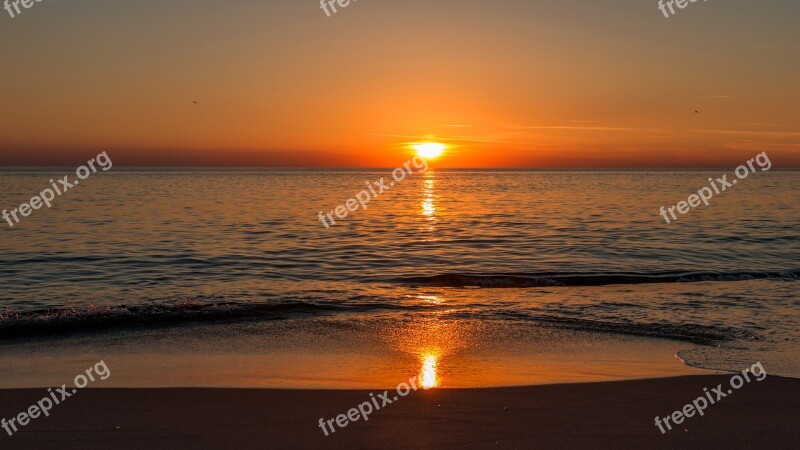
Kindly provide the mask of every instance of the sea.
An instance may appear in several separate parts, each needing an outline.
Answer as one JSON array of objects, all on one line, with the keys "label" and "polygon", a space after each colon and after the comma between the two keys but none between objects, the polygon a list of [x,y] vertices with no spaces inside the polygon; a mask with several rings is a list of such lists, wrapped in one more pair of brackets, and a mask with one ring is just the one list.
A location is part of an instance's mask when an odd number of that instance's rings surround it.
[{"label": "sea", "polygon": [[[800,194],[800,172],[773,170],[754,173],[667,224],[659,208],[673,206],[724,174],[736,179],[731,169],[692,171],[623,171],[429,170],[394,181],[391,169],[113,169],[95,173],[12,226],[0,221],[0,387],[36,386],[57,381],[83,366],[105,358],[118,385],[196,386],[341,387],[381,386],[406,379],[418,361],[434,356],[441,385],[457,387],[548,383],[741,370],[759,361],[770,375],[800,377]],[[75,169],[66,168],[24,169],[0,169],[0,209],[12,210]],[[328,228],[319,219],[382,178],[394,185]]]}]

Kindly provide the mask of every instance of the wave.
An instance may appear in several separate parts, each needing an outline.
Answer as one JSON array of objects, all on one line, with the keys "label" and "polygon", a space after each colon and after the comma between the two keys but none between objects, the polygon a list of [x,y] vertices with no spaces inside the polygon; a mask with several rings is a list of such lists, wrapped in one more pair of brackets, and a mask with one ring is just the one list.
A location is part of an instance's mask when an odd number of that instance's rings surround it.
[{"label": "wave", "polygon": [[72,334],[82,332],[154,327],[163,327],[209,323],[228,323],[236,321],[257,320],[282,320],[295,317],[312,316],[351,311],[371,311],[399,309],[401,306],[374,302],[339,304],[307,302],[300,301],[271,303],[235,303],[231,302],[211,303],[202,303],[192,300],[186,300],[170,305],[157,304],[136,306],[102,306],[90,305],[84,308],[52,309],[16,313],[8,311],[4,313],[0,312],[0,339]]},{"label": "wave", "polygon": [[530,316],[526,314],[512,313],[503,313],[518,319],[522,315],[541,325],[548,325],[556,328],[603,333],[619,334],[681,341],[704,345],[713,345],[720,342],[733,341],[740,339],[752,340],[760,338],[747,330],[729,327],[711,326],[688,323],[677,324],[669,323],[648,323],[628,321],[617,321],[561,317],[549,315]]},{"label": "wave", "polygon": [[[84,308],[49,309],[19,313],[0,313],[0,339],[51,337],[91,332],[111,332],[196,325],[221,324],[311,318],[340,313],[361,314],[368,313],[391,312],[391,317],[398,318],[398,313],[414,317],[417,313],[437,308],[437,306],[400,304],[384,301],[352,301],[340,304],[306,301],[291,301],[276,303],[202,303],[195,300],[183,300],[173,304],[156,304],[136,306],[100,306],[90,305]],[[515,321],[533,323],[543,326],[589,332],[632,335],[677,340],[707,345],[740,339],[758,339],[755,335],[741,329],[685,323],[643,322],[605,318],[575,318],[531,311],[502,309],[485,305],[473,305],[469,308],[455,311],[445,304],[438,317],[451,319]]]},{"label": "wave", "polygon": [[515,288],[566,286],[598,286],[620,284],[681,283],[711,281],[738,281],[773,278],[797,280],[800,275],[800,270],[788,270],[786,271],[746,271],[724,272],[671,272],[643,274],[639,273],[538,273],[528,274],[522,273],[500,274],[471,274],[451,273],[428,276],[410,276],[396,278],[392,281],[408,284],[447,287]]}]

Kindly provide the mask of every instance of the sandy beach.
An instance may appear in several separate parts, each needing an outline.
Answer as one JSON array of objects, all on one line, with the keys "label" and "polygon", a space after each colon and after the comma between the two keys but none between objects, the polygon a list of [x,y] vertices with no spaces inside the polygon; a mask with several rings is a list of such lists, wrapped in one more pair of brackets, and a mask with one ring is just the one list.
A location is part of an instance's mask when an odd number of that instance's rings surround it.
[{"label": "sandy beach", "polygon": [[[781,449],[795,448],[800,436],[800,381],[771,376],[759,383],[750,383],[718,403],[708,407],[704,416],[687,418],[682,425],[662,435],[654,423],[654,417],[670,414],[702,393],[703,389],[727,384],[730,375],[705,375],[657,379],[485,389],[436,389],[414,392],[370,416],[369,422],[356,421],[326,437],[317,424],[320,418],[335,417],[367,399],[370,391],[342,390],[165,389],[88,389],[53,409],[49,418],[39,418],[11,438],[4,435],[0,438],[1,447],[26,449],[51,448],[99,449],[104,448],[349,448],[573,448],[670,449],[674,448]],[[10,417],[41,398],[43,389],[0,390],[1,416]]]}]

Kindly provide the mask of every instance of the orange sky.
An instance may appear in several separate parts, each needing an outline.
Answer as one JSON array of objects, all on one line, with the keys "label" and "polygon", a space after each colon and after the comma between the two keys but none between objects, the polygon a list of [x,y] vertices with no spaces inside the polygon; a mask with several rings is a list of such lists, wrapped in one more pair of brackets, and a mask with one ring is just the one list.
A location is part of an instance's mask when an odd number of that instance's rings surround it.
[{"label": "orange sky", "polygon": [[697,3],[666,20],[653,3],[610,0],[601,3],[450,0],[353,3],[328,19],[314,0],[290,0],[223,2],[174,0],[168,2],[111,0],[103,2],[43,2],[17,18],[0,17],[0,42],[4,73],[0,94],[0,165],[76,165],[105,149],[120,166],[272,166],[397,167],[408,155],[407,142],[430,140],[451,145],[437,167],[732,167],[765,150],[778,168],[800,167],[800,32],[796,26],[800,4],[787,0],[759,3],[742,1]]}]

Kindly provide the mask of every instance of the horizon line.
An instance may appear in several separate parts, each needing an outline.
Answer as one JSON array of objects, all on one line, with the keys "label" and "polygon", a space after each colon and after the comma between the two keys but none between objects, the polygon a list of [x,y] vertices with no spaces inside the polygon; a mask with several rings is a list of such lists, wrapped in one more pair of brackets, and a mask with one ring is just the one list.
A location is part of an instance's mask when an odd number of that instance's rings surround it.
[{"label": "horizon line", "polygon": [[[725,170],[736,169],[734,167],[707,166],[709,167],[566,167],[550,168],[544,167],[540,168],[530,167],[461,167],[431,168],[427,171],[569,171],[692,171]],[[184,170],[296,170],[311,170],[330,171],[339,170],[346,171],[369,170],[392,170],[396,167],[336,167],[314,166],[120,166],[117,170],[173,170],[177,169]],[[59,165],[55,166],[6,166],[0,165],[0,171],[16,169],[31,170],[64,169],[70,169],[74,170],[74,166]],[[800,166],[796,167],[773,168],[769,171],[800,171]]]}]

